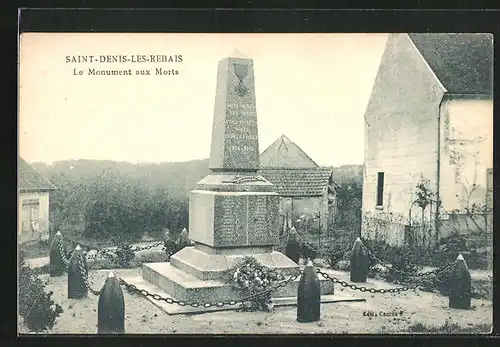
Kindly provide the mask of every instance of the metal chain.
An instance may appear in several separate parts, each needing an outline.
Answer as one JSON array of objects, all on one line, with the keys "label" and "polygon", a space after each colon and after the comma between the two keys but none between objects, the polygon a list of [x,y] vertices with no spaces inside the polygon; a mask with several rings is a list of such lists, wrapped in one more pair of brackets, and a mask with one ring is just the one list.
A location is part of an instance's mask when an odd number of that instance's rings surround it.
[{"label": "metal chain", "polygon": [[[358,290],[362,292],[367,292],[375,294],[376,293],[397,293],[407,291],[413,289],[417,289],[423,285],[421,281],[407,286],[395,288],[380,289],[370,288],[365,287],[343,281],[337,278],[338,277],[331,276],[327,273],[323,272],[319,269],[317,269],[316,272],[321,275],[325,278],[330,280],[334,283],[338,283],[343,287],[348,287],[353,290]],[[449,265],[447,268],[443,269],[443,272],[448,271],[452,268]]]},{"label": "metal chain", "polygon": [[[363,248],[367,251],[368,255],[379,264],[387,268],[389,268],[396,273],[412,277],[425,277],[445,272],[450,269],[448,268],[454,266],[453,262],[450,263],[443,268],[438,268],[434,270],[426,272],[413,273],[395,268],[395,267],[375,255],[367,246],[362,243]],[[88,249],[93,249],[98,251],[95,255],[88,255],[86,256],[88,260],[97,259],[101,255],[111,260],[115,260],[116,254],[111,250],[105,248],[101,249],[85,244],[83,244],[75,240],[62,236],[67,240]],[[322,256],[326,256],[329,254],[325,251],[322,251],[318,249],[300,235],[297,231],[295,235],[308,247],[319,255]],[[144,246],[138,246],[130,250],[133,252],[143,251],[163,245],[163,242],[158,242],[153,244]],[[351,246],[347,246],[344,250],[338,253],[345,253],[350,251]],[[62,260],[67,263],[65,255]],[[59,245],[62,251],[62,248],[61,242]],[[62,256],[65,253],[61,252]]]},{"label": "metal chain", "polygon": [[230,300],[218,302],[208,302],[204,303],[194,302],[190,302],[179,300],[174,299],[169,297],[163,297],[157,294],[153,294],[144,289],[138,289],[135,285],[127,283],[127,282],[120,278],[119,279],[120,284],[124,285],[129,292],[138,294],[146,297],[150,297],[155,300],[159,300],[164,301],[169,304],[176,304],[180,306],[203,307],[205,308],[214,307],[233,306],[239,303],[250,301],[255,298],[260,297],[278,289],[283,287],[290,282],[298,278],[303,272],[302,270],[296,274],[291,276],[287,279],[280,282],[261,292],[247,296],[241,299],[237,300]]},{"label": "metal chain", "polygon": [[150,245],[142,246],[138,246],[132,249],[130,249],[134,252],[142,251],[154,248],[160,246],[164,244],[163,240],[162,242],[158,242]]},{"label": "metal chain", "polygon": [[[389,268],[393,271],[399,274],[405,275],[411,277],[428,277],[432,275],[437,274],[443,273],[447,271],[454,266],[453,262],[448,264],[443,268],[438,268],[434,270],[427,272],[412,273],[407,271],[401,270],[394,267],[390,264],[384,261],[373,254],[363,243],[361,243],[363,248],[367,251],[368,255],[374,260],[381,265],[387,268]],[[324,256],[329,254],[324,251],[321,251],[314,247],[311,243],[306,240],[298,233],[296,233],[297,237],[305,244],[319,255]],[[352,251],[352,246],[347,246],[344,250],[338,253],[345,253]]]},{"label": "metal chain", "polygon": [[421,272],[413,273],[395,268],[395,267],[379,258],[369,249],[362,243],[363,248],[367,251],[369,257],[376,261],[379,264],[387,268],[389,268],[393,271],[399,274],[406,275],[412,277],[427,277],[433,275],[442,273],[447,271],[454,266],[454,261],[448,264],[441,268],[438,268],[434,270],[426,272]]},{"label": "metal chain", "polygon": [[418,273],[414,276],[424,277],[424,278],[429,276],[432,275],[442,274],[447,272],[451,270],[455,267],[455,263],[454,262],[450,262],[449,264],[431,271],[422,273]]},{"label": "metal chain", "polygon": [[[213,303],[210,302],[204,303],[180,301],[169,297],[163,297],[157,294],[153,294],[144,289],[138,289],[135,285],[129,284],[120,278],[118,281],[126,287],[129,292],[139,294],[146,297],[150,297],[156,300],[161,300],[166,302],[169,304],[176,304],[181,306],[202,307],[208,308],[211,307],[222,307],[228,305],[234,305],[245,302],[264,295],[283,287],[290,282],[296,279],[303,274],[303,269],[298,273],[262,292],[256,293],[238,300],[231,300]],[[325,278],[339,284],[352,290],[357,290],[361,292],[368,292],[373,294],[398,293],[414,289],[418,289],[421,285],[421,283],[417,283],[410,285],[394,288],[382,288],[378,289],[361,286],[341,280],[324,272],[316,268],[316,272]]]},{"label": "metal chain", "polygon": [[327,273],[323,272],[319,269],[317,269],[316,272],[321,275],[325,278],[330,280],[334,283],[338,283],[343,287],[347,287],[353,290],[358,290],[362,292],[377,293],[397,293],[407,291],[411,289],[416,289],[419,285],[417,284],[404,287],[394,288],[381,289],[369,288],[346,282],[339,279],[337,277],[331,276]]},{"label": "metal chain", "polygon": [[99,249],[96,254],[92,255],[86,255],[86,259],[89,260],[94,260],[102,256],[111,260],[115,260],[116,256],[116,255],[112,250],[106,249]]},{"label": "metal chain", "polygon": [[93,294],[99,296],[101,291],[99,289],[98,291],[93,289],[90,285],[88,278],[88,271],[86,271],[84,264],[84,260],[83,256],[79,255],[78,258],[78,266],[80,270],[80,273],[83,279],[84,279],[84,283],[87,289]]},{"label": "metal chain", "polygon": [[68,266],[69,264],[69,259],[67,259],[67,257],[62,245],[62,241],[59,241],[58,244],[58,250],[61,258],[65,266]]},{"label": "metal chain", "polygon": [[[129,292],[139,294],[143,296],[167,302],[169,304],[176,304],[181,306],[202,307],[222,307],[227,305],[231,306],[248,301],[267,294],[280,288],[299,277],[303,273],[303,269],[300,272],[262,292],[250,295],[239,300],[231,300],[213,303],[209,302],[205,303],[181,301],[168,297],[163,297],[157,294],[153,294],[144,289],[139,289],[135,285],[127,283],[123,279],[119,279],[120,284],[124,285]],[[369,288],[346,282],[317,269],[316,272],[334,283],[338,283],[343,287],[347,287],[353,290],[358,290],[362,292],[377,293],[398,293],[418,288],[422,283],[417,283],[403,287],[395,288],[381,289]],[[444,267],[427,272],[413,274],[396,268],[379,258],[363,244],[362,245],[370,257],[378,263],[386,267],[390,266],[392,271],[412,277],[427,277],[431,275],[444,273],[449,271],[454,267],[454,263],[450,263]],[[99,249],[88,245],[82,244],[77,241],[66,238],[66,239],[89,249],[94,249],[98,252],[94,255],[87,255],[87,259],[96,259],[100,254],[114,261],[116,255],[112,250],[106,249]],[[88,275],[83,266],[83,260],[79,259],[79,265],[82,276],[88,289],[95,295],[99,295],[100,291],[93,290],[88,281]],[[133,252],[141,251],[160,246],[164,242],[159,242],[145,246],[138,246],[132,249]],[[318,254],[323,255],[328,254],[317,249],[297,233],[296,234],[300,240]],[[61,241],[58,246],[64,263],[68,265],[69,263],[62,248]],[[346,252],[349,250],[350,246],[343,251]]]},{"label": "metal chain", "polygon": [[96,259],[101,255],[111,260],[114,260],[116,256],[115,252],[116,251],[105,248],[99,248],[86,244],[80,242],[63,236],[65,239],[75,244],[77,244],[84,248],[88,250],[95,250],[97,251],[95,255],[86,255],[87,260]]},{"label": "metal chain", "polygon": [[[104,248],[99,248],[86,244],[80,242],[63,236],[63,238],[75,244],[79,244],[82,248],[86,248],[88,250],[95,250],[98,252],[94,255],[88,255],[86,256],[88,260],[97,259],[101,255],[113,261],[116,257],[116,253],[112,250]],[[135,252],[142,251],[154,248],[163,245],[163,241],[161,242],[157,242],[153,244],[144,246],[138,246],[130,250],[135,253]]]},{"label": "metal chain", "polygon": [[[317,253],[317,255],[324,257],[329,255],[327,251],[322,251],[318,249],[310,242],[304,238],[297,232],[295,232],[295,234],[302,243],[312,250]],[[352,246],[348,245],[344,250],[338,252],[344,254],[348,252],[349,252],[352,247]],[[289,231],[288,234],[290,234]]]},{"label": "metal chain", "polygon": [[73,239],[67,237],[63,235],[63,238],[68,241],[75,244],[79,245],[83,248],[86,248],[88,250],[93,250],[91,249],[99,250],[99,248],[91,246],[92,245],[85,244]]},{"label": "metal chain", "polygon": [[[413,273],[395,268],[395,267],[376,256],[366,245],[362,243],[362,247],[366,250],[370,258],[372,258],[377,263],[387,268],[389,268],[396,273],[412,277],[427,277],[432,275],[436,275],[447,271],[454,266],[454,262],[449,263],[443,267],[432,270],[433,271]],[[329,254],[325,251],[321,251],[313,246],[311,243],[306,240],[297,232],[296,233],[297,237],[305,244],[319,255],[324,256]],[[347,246],[344,250],[338,253],[346,253],[351,251],[352,246]]]}]

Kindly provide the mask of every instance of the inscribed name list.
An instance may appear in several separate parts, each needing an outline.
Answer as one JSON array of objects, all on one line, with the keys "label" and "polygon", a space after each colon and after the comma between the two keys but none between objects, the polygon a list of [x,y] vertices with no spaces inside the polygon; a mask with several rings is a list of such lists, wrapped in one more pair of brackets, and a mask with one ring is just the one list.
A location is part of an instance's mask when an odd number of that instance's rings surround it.
[{"label": "inscribed name list", "polygon": [[245,196],[214,196],[214,246],[243,246],[246,242],[246,221],[247,209]]},{"label": "inscribed name list", "polygon": [[242,195],[238,196],[216,196],[214,203],[215,208],[214,213],[215,218],[214,223],[214,246],[262,246],[275,244],[275,236],[278,229],[277,222],[277,216],[273,215],[272,211],[276,210],[278,202],[278,196],[262,195]]},{"label": "inscribed name list", "polygon": [[258,134],[256,109],[255,105],[247,102],[240,101],[238,102],[226,102],[225,132],[225,151],[224,156],[227,167],[247,169],[256,169],[258,165]]},{"label": "inscribed name list", "polygon": [[259,196],[248,196],[248,216],[249,220],[247,234],[248,232],[248,244],[253,246],[266,245],[270,245],[275,243],[275,238],[278,227],[277,223],[278,219],[272,212],[276,209],[279,203],[278,196],[261,195]]}]

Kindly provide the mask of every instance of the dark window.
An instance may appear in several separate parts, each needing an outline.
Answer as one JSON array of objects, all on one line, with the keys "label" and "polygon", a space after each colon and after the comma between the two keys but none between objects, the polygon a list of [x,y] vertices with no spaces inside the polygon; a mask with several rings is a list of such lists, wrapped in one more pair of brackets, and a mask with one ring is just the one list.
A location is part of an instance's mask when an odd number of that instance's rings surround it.
[{"label": "dark window", "polygon": [[378,172],[377,179],[377,206],[383,206],[383,197],[384,179],[384,173],[382,172]]}]

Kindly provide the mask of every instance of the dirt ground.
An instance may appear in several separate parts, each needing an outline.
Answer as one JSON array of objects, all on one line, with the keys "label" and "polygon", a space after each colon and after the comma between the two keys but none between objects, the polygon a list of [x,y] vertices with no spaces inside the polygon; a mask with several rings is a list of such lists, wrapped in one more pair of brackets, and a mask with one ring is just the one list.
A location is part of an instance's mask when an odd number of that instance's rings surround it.
[{"label": "dirt ground", "polygon": [[[170,316],[145,298],[124,291],[126,310],[126,333],[145,334],[323,334],[338,334],[411,333],[409,326],[419,323],[433,327],[456,323],[463,328],[479,325],[492,325],[492,301],[472,299],[472,310],[457,310],[448,308],[448,298],[438,294],[416,291],[410,291],[394,294],[373,294],[349,290],[336,285],[336,295],[347,297],[365,298],[366,302],[330,303],[321,305],[321,321],[312,323],[300,323],[296,321],[296,307],[276,307],[274,313],[225,311],[199,314]],[[63,307],[64,311],[58,318],[55,325],[49,334],[95,334],[97,330],[97,309],[98,297],[89,293],[89,298],[77,300],[67,298],[67,276],[51,278],[47,275],[41,275],[42,280],[47,282],[47,289],[54,292],[52,298]],[[93,289],[100,289],[110,270],[91,270],[90,277]],[[387,283],[370,279],[365,286],[379,288],[390,288],[395,286]],[[140,269],[114,271],[118,277],[138,274]],[[330,270],[331,274],[348,281],[348,273]],[[29,333],[21,321],[19,333]]]}]

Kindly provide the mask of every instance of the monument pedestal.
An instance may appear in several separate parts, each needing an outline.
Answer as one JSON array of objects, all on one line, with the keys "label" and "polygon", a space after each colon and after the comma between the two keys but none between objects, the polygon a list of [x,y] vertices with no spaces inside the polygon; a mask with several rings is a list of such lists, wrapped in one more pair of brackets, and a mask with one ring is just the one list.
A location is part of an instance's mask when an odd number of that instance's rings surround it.
[{"label": "monument pedestal", "polygon": [[[219,174],[212,174],[200,181],[190,195],[190,238],[195,242],[194,246],[186,247],[170,257],[170,263],[154,263],[144,264],[142,268],[142,277],[176,299],[191,302],[219,302],[240,299],[245,295],[232,288],[228,282],[231,270],[247,256],[255,258],[261,265],[278,270],[287,278],[299,272],[299,266],[282,253],[273,250],[273,244],[277,242],[279,197],[277,193],[272,192],[272,186],[266,179],[249,175]],[[293,297],[297,295],[299,277],[273,293],[273,297]],[[333,294],[333,282],[324,280],[322,286],[323,294]]]},{"label": "monument pedestal", "polygon": [[[153,284],[174,299],[190,302],[204,303],[209,302],[214,304],[218,302],[222,302],[232,300],[239,300],[245,296],[242,292],[235,290],[221,278],[217,280],[203,280],[176,267],[169,263],[151,263],[142,265],[142,278],[149,283]],[[273,298],[285,298],[296,297],[300,277],[288,283],[283,287],[271,293]],[[327,295],[334,294],[334,285],[332,281],[324,279],[320,275],[321,285],[321,291],[322,295]]]}]

